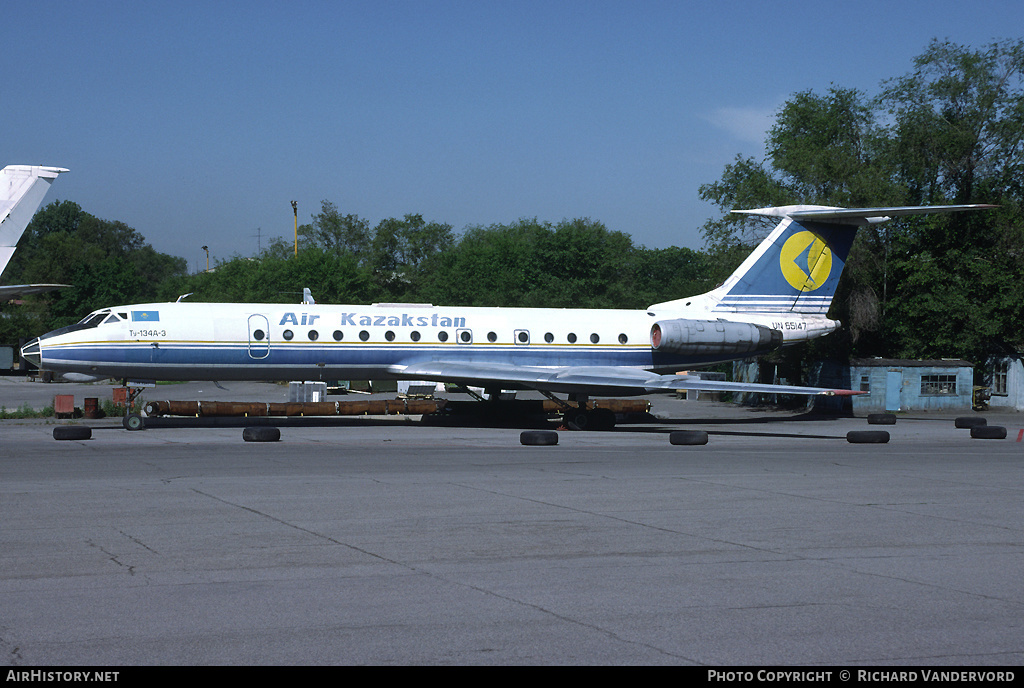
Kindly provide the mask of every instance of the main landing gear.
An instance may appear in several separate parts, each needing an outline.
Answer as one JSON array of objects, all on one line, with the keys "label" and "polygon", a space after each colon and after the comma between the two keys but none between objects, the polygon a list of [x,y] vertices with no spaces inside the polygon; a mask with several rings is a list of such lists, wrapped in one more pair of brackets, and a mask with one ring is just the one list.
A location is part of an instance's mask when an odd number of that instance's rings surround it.
[{"label": "main landing gear", "polygon": [[616,422],[615,413],[610,409],[606,408],[587,406],[587,395],[570,395],[570,402],[560,400],[549,393],[544,393],[546,397],[556,402],[563,408],[562,415],[563,423],[567,429],[579,431],[584,430],[595,430],[604,431],[613,429]]},{"label": "main landing gear", "polygon": [[[556,412],[560,414],[563,426],[570,430],[612,430],[616,423],[616,414],[615,410],[588,402],[588,397],[584,394],[570,394],[568,400],[558,398],[549,392],[541,392],[558,411],[549,410],[550,406],[544,409],[544,413],[549,414]],[[515,404],[537,404],[532,401],[501,400],[501,390],[487,388],[482,396],[469,389],[465,390],[472,396],[486,409],[496,415],[514,413],[516,409]],[[600,400],[596,403],[609,403],[617,400]],[[520,413],[524,412],[521,408]]]}]

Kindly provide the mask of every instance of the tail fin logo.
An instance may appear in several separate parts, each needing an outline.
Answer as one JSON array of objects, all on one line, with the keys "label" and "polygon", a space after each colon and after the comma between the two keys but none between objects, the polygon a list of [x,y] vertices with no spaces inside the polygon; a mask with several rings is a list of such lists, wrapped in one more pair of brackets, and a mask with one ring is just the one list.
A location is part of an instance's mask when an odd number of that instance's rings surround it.
[{"label": "tail fin logo", "polygon": [[793,288],[803,292],[813,291],[819,288],[827,281],[832,269],[832,252],[824,240],[815,233],[805,230],[793,234],[783,245],[780,252],[780,268],[786,280]]}]

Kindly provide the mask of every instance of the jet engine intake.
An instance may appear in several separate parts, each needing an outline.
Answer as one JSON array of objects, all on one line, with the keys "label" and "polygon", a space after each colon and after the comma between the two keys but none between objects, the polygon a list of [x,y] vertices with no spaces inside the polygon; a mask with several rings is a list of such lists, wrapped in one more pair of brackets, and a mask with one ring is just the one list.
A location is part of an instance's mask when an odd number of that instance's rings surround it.
[{"label": "jet engine intake", "polygon": [[740,355],[767,352],[781,347],[783,340],[783,332],[765,326],[749,323],[714,320],[673,319],[655,322],[651,330],[651,345],[654,350],[663,353],[690,355]]}]

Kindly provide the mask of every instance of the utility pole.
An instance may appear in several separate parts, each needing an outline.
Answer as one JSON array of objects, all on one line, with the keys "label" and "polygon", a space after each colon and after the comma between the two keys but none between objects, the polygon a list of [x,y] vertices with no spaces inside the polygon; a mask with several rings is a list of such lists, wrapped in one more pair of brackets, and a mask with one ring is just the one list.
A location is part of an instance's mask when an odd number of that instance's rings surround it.
[{"label": "utility pole", "polygon": [[209,272],[209,250],[208,246],[204,245],[202,248],[206,253],[206,272]]},{"label": "utility pole", "polygon": [[295,226],[295,246],[294,253],[297,258],[297,201],[292,200],[291,203],[293,210]]}]

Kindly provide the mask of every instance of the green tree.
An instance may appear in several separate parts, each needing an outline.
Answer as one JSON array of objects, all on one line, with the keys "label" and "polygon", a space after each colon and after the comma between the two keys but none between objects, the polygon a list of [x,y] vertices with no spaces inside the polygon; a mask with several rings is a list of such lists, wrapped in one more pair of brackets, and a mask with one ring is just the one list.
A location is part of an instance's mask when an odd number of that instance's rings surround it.
[{"label": "green tree", "polygon": [[451,225],[434,222],[426,222],[420,214],[406,214],[403,219],[389,218],[381,221],[374,229],[372,234],[370,263],[377,283],[387,298],[394,300],[405,299],[417,292],[419,279],[437,257],[454,246],[455,240]]},{"label": "green tree", "polygon": [[361,262],[369,259],[372,242],[372,234],[367,221],[353,214],[342,215],[335,204],[323,199],[320,213],[312,216],[312,223],[299,226],[298,230],[300,241],[304,247],[315,247],[338,254],[349,253]]},{"label": "green tree", "polygon": [[287,303],[300,301],[305,287],[309,288],[317,301],[325,303],[358,303],[368,301],[373,291],[367,270],[359,265],[351,254],[340,254],[318,248],[302,248],[296,257],[285,242],[277,239],[257,258],[236,257],[219,263],[210,271],[188,276],[176,281],[171,291],[178,294],[191,293],[190,300],[208,302],[259,303]]},{"label": "green tree", "polygon": [[918,203],[969,203],[980,194],[1001,196],[1015,191],[1019,198],[1024,168],[1024,40],[997,42],[980,51],[946,41],[934,40],[923,54],[914,60],[914,72],[885,82],[879,101],[894,119],[889,138],[900,177]]},{"label": "green tree", "polygon": [[1024,274],[1020,252],[1022,234],[1021,175],[1024,170],[1024,40],[999,42],[977,51],[945,41],[935,41],[915,60],[913,73],[887,81],[879,100],[893,120],[888,132],[896,176],[909,192],[912,203],[997,203],[1000,211],[916,219],[899,228],[892,267],[892,284],[900,286],[885,310],[885,326],[896,334],[897,352],[906,355],[955,355],[979,361],[994,348],[1024,349],[1020,306],[1008,295],[1019,296]]},{"label": "green tree", "polygon": [[[683,267],[692,256],[686,251],[671,250],[661,253],[635,247],[627,234],[607,229],[602,223],[587,219],[567,220],[554,224],[533,219],[524,219],[512,224],[469,228],[454,247],[440,254],[423,281],[422,298],[435,303],[514,307],[642,308],[656,301],[668,290],[679,288],[677,282],[685,284],[702,268]],[[669,297],[674,298],[687,294],[672,293]]]}]

